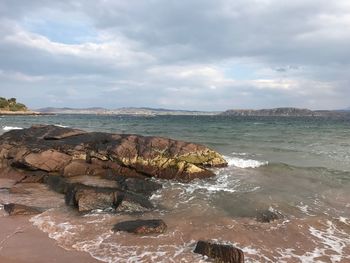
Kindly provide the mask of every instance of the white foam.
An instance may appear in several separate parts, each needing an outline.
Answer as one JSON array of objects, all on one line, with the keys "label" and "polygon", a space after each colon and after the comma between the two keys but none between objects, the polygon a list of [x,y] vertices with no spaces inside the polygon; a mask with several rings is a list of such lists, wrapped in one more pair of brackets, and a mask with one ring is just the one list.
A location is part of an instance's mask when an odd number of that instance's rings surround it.
[{"label": "white foam", "polygon": [[1,128],[5,131],[15,130],[19,130],[24,129],[20,127],[10,126],[3,126],[3,128]]},{"label": "white foam", "polygon": [[247,156],[248,154],[249,153],[241,152],[232,152],[232,155],[237,156]]},{"label": "white foam", "polygon": [[240,168],[259,168],[257,167],[268,165],[268,162],[266,161],[261,161],[250,159],[245,159],[241,158],[224,156],[229,166],[234,166]]},{"label": "white foam", "polygon": [[69,222],[65,222],[59,223],[55,222],[49,215],[44,215],[40,214],[36,216],[35,216],[30,219],[30,223],[31,222],[41,230],[47,233],[48,233],[49,237],[63,243],[70,240],[75,233],[82,229],[82,226],[78,225],[73,225]]},{"label": "white foam", "polygon": [[350,221],[349,218],[344,217],[340,216],[339,219],[339,221],[347,225],[350,225]]},{"label": "white foam", "polygon": [[282,259],[299,259],[300,262],[307,263],[319,262],[317,259],[320,257],[325,256],[329,258],[332,263],[340,262],[344,259],[350,259],[344,250],[350,245],[350,239],[347,233],[337,228],[335,224],[328,220],[326,223],[326,229],[317,229],[311,225],[309,228],[309,232],[316,240],[314,241],[318,246],[313,249],[312,251],[308,251],[301,255],[295,252],[295,249],[291,248],[285,249],[276,249],[281,255],[278,262],[286,262]]},{"label": "white foam", "polygon": [[67,126],[59,124],[54,124],[54,126],[55,126],[63,128],[67,128],[70,126]]},{"label": "white foam", "polygon": [[300,211],[305,214],[309,216],[314,216],[311,212],[310,214],[310,209],[308,205],[307,205],[302,202],[299,203],[301,204],[296,205],[297,209],[298,207]]}]

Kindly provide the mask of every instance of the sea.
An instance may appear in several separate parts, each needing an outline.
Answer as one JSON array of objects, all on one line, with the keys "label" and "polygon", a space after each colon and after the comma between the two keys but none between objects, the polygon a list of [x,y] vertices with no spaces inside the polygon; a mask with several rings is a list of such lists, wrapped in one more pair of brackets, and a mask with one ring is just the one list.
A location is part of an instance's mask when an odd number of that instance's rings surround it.
[{"label": "sea", "polygon": [[[213,170],[217,176],[213,178],[185,183],[159,180],[165,186],[150,197],[157,210],[141,214],[115,214],[104,211],[96,211],[83,215],[66,206],[61,195],[48,190],[45,185],[17,185],[18,193],[12,194],[5,190],[0,190],[0,203],[15,201],[49,208],[43,213],[32,217],[30,221],[65,249],[85,251],[95,258],[107,262],[212,262],[208,259],[192,252],[198,240],[208,240],[236,246],[244,251],[246,262],[344,262],[350,262],[350,120],[309,117],[241,117],[219,116],[118,116],[96,115],[54,115],[50,116],[0,116],[0,133],[15,129],[26,128],[36,124],[50,124],[93,131],[166,137],[203,144],[221,153],[228,162],[228,167]],[[157,236],[137,236],[125,233],[113,233],[111,229],[115,223],[126,219],[163,219],[168,226],[167,232]],[[269,211],[278,215],[279,219],[268,223],[258,222],[256,218],[263,211]],[[109,185],[105,181],[82,175],[81,179],[90,184]]]}]

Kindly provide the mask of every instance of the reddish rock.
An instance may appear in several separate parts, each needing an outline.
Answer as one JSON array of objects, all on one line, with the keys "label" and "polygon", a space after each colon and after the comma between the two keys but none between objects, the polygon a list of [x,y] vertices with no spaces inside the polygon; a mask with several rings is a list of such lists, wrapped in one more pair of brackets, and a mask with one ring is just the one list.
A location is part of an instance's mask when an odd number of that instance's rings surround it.
[{"label": "reddish rock", "polygon": [[244,263],[244,255],[243,251],[231,245],[219,244],[214,243],[206,241],[198,241],[198,242],[194,251],[194,253],[196,253],[204,255],[215,260],[215,262],[220,263]]},{"label": "reddish rock", "polygon": [[[147,196],[141,195],[116,188],[104,187],[90,186],[79,183],[69,183],[61,179],[50,176],[47,181],[50,186],[57,191],[65,194],[65,198],[66,204],[77,208],[81,212],[86,212],[97,209],[114,211],[117,212],[144,212],[154,208],[151,202],[149,201]],[[50,179],[55,178],[55,180]]]},{"label": "reddish rock", "polygon": [[68,177],[75,176],[84,175],[88,174],[90,164],[89,164],[84,160],[74,160],[66,166],[64,168],[63,172],[63,176]]},{"label": "reddish rock", "polygon": [[201,145],[158,137],[149,137],[125,134],[121,135],[95,132],[89,133],[83,131],[49,125],[50,126],[34,126],[28,129],[10,131],[0,136],[0,156],[1,170],[10,167],[16,167],[23,170],[41,170],[50,173],[60,173],[66,176],[71,176],[83,173],[95,175],[105,175],[110,171],[119,175],[134,177],[147,176],[168,179],[174,179],[187,182],[196,178],[203,178],[214,176],[213,172],[206,168],[211,167],[220,167],[228,165],[221,155]]},{"label": "reddish rock", "polygon": [[47,173],[43,171],[34,171],[32,172],[28,172],[25,178],[21,180],[21,183],[42,183],[47,175]]},{"label": "reddish rock", "polygon": [[61,170],[71,161],[72,157],[64,153],[54,150],[47,150],[42,152],[36,153],[30,153],[24,157],[24,159],[23,164],[31,169],[36,170],[41,170],[49,172],[57,172]]},{"label": "reddish rock", "polygon": [[123,231],[131,233],[143,235],[148,234],[160,234],[165,232],[167,228],[167,227],[164,221],[159,219],[154,219],[150,220],[140,220],[126,221],[118,223],[114,226],[112,230],[116,232],[119,231]]},{"label": "reddish rock", "polygon": [[9,203],[4,205],[4,210],[10,215],[30,215],[37,214],[41,213],[41,211],[34,207],[18,204],[13,203]]}]

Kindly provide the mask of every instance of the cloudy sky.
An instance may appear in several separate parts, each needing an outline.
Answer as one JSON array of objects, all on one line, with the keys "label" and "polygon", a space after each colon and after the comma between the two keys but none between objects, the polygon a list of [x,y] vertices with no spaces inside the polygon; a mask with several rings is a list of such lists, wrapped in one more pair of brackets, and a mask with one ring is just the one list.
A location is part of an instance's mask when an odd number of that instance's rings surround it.
[{"label": "cloudy sky", "polygon": [[295,0],[291,1],[269,0],[189,0],[183,1],[173,0],[62,0],[58,1],[44,0],[0,0],[0,96],[15,97],[33,108],[52,106],[86,107],[97,106],[112,108],[135,106],[205,110],[222,110],[230,108],[267,108],[285,106],[304,107],[314,109],[337,109],[350,107],[350,0]]}]

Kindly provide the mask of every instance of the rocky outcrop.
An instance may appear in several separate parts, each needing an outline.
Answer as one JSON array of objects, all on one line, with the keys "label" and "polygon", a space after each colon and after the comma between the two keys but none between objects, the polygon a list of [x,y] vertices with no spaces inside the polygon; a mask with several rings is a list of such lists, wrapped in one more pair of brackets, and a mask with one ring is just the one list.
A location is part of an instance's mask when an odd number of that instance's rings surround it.
[{"label": "rocky outcrop", "polygon": [[195,249],[194,252],[195,253],[201,254],[206,256],[215,260],[215,262],[222,263],[244,263],[244,255],[243,251],[231,245],[218,244],[206,241],[198,241]]},{"label": "rocky outcrop", "polygon": [[163,220],[157,219],[153,219],[149,220],[140,220],[126,221],[118,223],[114,226],[112,230],[116,232],[121,231],[123,231],[131,233],[144,235],[147,234],[160,234],[165,232],[167,228],[167,227]]},{"label": "rocky outcrop", "polygon": [[8,204],[4,204],[4,210],[10,215],[29,215],[38,214],[42,212],[38,209],[34,207],[24,205],[20,204],[10,203]]},{"label": "rocky outcrop", "polygon": [[227,166],[227,164],[220,154],[201,145],[159,137],[149,137],[133,135],[100,133],[96,132],[88,133],[84,131],[48,125],[50,126],[34,126],[27,129],[10,131],[0,136],[0,151],[1,169],[16,169],[21,172],[36,171],[43,171],[49,175],[54,174],[69,177],[84,174],[107,176],[111,174],[121,176],[142,178],[147,177],[152,177],[178,180],[187,182],[196,178],[205,178],[215,175],[206,168]]}]

